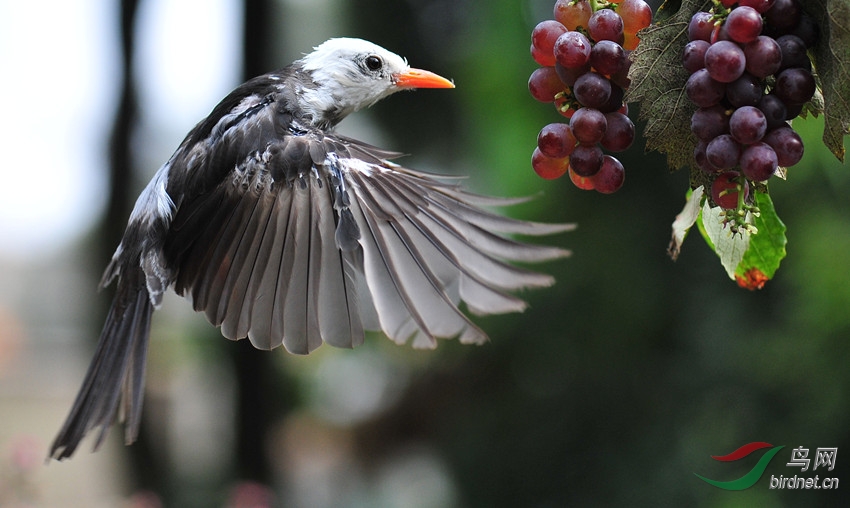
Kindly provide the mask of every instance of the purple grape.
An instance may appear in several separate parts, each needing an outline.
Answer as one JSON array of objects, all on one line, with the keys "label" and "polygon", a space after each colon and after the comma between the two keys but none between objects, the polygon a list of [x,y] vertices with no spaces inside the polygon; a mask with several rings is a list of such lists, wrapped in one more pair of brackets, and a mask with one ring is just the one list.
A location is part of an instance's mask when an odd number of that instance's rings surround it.
[{"label": "purple grape", "polygon": [[605,194],[609,194],[615,192],[621,188],[624,182],[625,174],[624,168],[621,162],[613,156],[608,155],[604,155],[599,169],[593,177],[594,188],[599,192]]},{"label": "purple grape", "polygon": [[746,71],[759,78],[764,78],[775,73],[779,70],[782,60],[782,54],[780,46],[773,38],[766,36],[760,36],[745,46],[744,50],[746,61],[745,67]]},{"label": "purple grape", "polygon": [[724,83],[729,83],[741,76],[745,68],[746,59],[743,51],[740,46],[730,41],[718,41],[710,46],[706,52],[705,57],[705,67],[714,80]]},{"label": "purple grape", "polygon": [[590,42],[585,35],[579,32],[570,31],[559,36],[554,45],[554,52],[557,62],[567,68],[578,68],[587,65],[592,46]]},{"label": "purple grape", "polygon": [[764,85],[753,75],[746,72],[740,77],[731,83],[727,84],[726,91],[726,98],[734,107],[740,107],[748,105],[753,106],[757,105],[763,94]]},{"label": "purple grape", "polygon": [[728,133],[729,118],[724,107],[718,105],[707,108],[701,108],[694,112],[691,119],[691,130],[698,139],[703,141],[708,142],[722,134]]},{"label": "purple grape", "polygon": [[804,151],[804,146],[801,138],[791,127],[786,125],[770,131],[764,138],[764,142],[772,147],[776,154],[778,165],[784,167],[789,167],[798,163],[802,158]]},{"label": "purple grape", "polygon": [[757,106],[765,116],[767,123],[767,127],[768,131],[786,124],[787,116],[787,110],[785,105],[782,100],[772,93],[763,96],[760,100]]},{"label": "purple grape", "polygon": [[600,143],[603,148],[612,152],[620,152],[629,148],[632,144],[635,138],[635,125],[627,115],[617,112],[612,112],[605,115],[607,126],[605,133]]},{"label": "purple grape", "polygon": [[543,127],[538,135],[538,147],[543,154],[549,157],[556,158],[563,158],[568,156],[572,153],[577,141],[571,130],[570,126],[564,123],[552,123]]},{"label": "purple grape", "polygon": [[751,7],[745,6],[739,6],[730,12],[725,22],[725,26],[730,38],[735,41],[741,43],[747,43],[756,39],[760,34],[762,30],[762,20],[761,16],[756,10]]},{"label": "purple grape", "polygon": [[815,93],[816,85],[814,78],[809,70],[801,68],[789,68],[779,73],[776,79],[775,94],[787,104],[803,104],[809,101]]},{"label": "purple grape", "polygon": [[532,55],[541,66],[553,66],[555,63],[555,58],[553,52],[554,44],[558,37],[567,31],[566,27],[554,20],[546,20],[538,23],[532,31]]},{"label": "purple grape", "polygon": [[701,40],[694,40],[686,44],[683,51],[682,62],[685,69],[691,74],[700,69],[705,67],[705,54],[710,45],[707,41]]},{"label": "purple grape", "polygon": [[719,170],[729,169],[735,167],[739,161],[741,150],[740,144],[729,134],[723,134],[708,143],[706,147],[706,156],[709,163]]},{"label": "purple grape", "polygon": [[564,86],[553,67],[541,67],[534,70],[531,75],[528,82],[528,87],[531,94],[536,100],[543,102],[553,102],[556,94],[564,90]]},{"label": "purple grape", "polygon": [[609,99],[611,94],[611,84],[609,80],[600,74],[593,72],[588,72],[578,77],[573,87],[573,93],[575,97],[582,105],[592,108],[599,108],[604,106]]},{"label": "purple grape", "polygon": [[573,171],[578,175],[588,177],[596,174],[599,170],[603,160],[603,153],[601,147],[594,145],[579,144],[575,148],[569,158],[569,164]]},{"label": "purple grape", "polygon": [[590,18],[588,25],[588,32],[591,38],[598,43],[605,40],[614,42],[619,44],[623,42],[624,32],[624,24],[623,20],[618,13],[611,9],[598,9]]},{"label": "purple grape", "polygon": [[709,42],[714,26],[712,14],[705,12],[698,12],[694,14],[689,22],[688,29],[688,34],[689,40],[703,40]]},{"label": "purple grape", "polygon": [[625,51],[618,43],[607,40],[603,40],[596,43],[593,47],[590,55],[589,62],[594,69],[598,72],[605,75],[613,75],[620,71],[625,64],[627,59]]},{"label": "purple grape", "polygon": [[686,84],[686,93],[691,101],[700,107],[709,107],[718,104],[724,96],[726,85],[711,78],[707,69],[700,69],[692,74],[689,78]]},{"label": "purple grape", "polygon": [[785,33],[795,27],[799,21],[802,15],[802,9],[800,3],[796,0],[776,0],[774,4],[769,10],[765,12],[765,21],[773,28],[781,33]]},{"label": "purple grape", "polygon": [[570,120],[570,127],[575,137],[580,143],[587,144],[594,144],[600,142],[605,134],[607,126],[607,121],[605,115],[598,110],[591,108],[585,107],[577,110]]},{"label": "purple grape", "polygon": [[741,170],[747,178],[755,182],[767,180],[774,174],[778,166],[777,156],[773,149],[766,143],[762,142],[757,142],[748,147],[742,152],[740,160]]},{"label": "purple grape", "polygon": [[757,108],[753,106],[744,106],[734,111],[731,116],[729,122],[729,128],[730,134],[737,142],[747,145],[754,143],[762,139],[767,130],[767,122],[763,113]]},{"label": "purple grape", "polygon": [[807,70],[811,70],[811,62],[807,53],[807,49],[804,41],[799,37],[790,34],[779,37],[776,42],[780,49],[781,53],[781,62],[779,70],[780,72],[785,69],[799,67]]},{"label": "purple grape", "polygon": [[554,179],[563,176],[569,169],[569,160],[566,158],[555,158],[547,156],[540,151],[539,147],[535,147],[532,154],[531,163],[533,169],[541,178],[548,179]]}]

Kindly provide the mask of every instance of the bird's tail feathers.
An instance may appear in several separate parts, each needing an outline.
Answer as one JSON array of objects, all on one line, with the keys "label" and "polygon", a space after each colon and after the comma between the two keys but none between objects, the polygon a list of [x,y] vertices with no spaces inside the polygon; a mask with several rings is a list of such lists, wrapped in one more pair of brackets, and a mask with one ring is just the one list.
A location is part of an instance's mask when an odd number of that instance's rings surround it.
[{"label": "bird's tail feathers", "polygon": [[133,280],[120,279],[117,291],[98,342],[94,357],[70,412],[64,424],[50,448],[50,457],[59,460],[70,457],[89,431],[98,428],[98,435],[94,445],[95,450],[102,444],[116,418],[125,422],[125,440],[128,444],[136,440],[140,423],[146,363],[146,355],[153,306],[150,300],[142,272],[138,270]]}]

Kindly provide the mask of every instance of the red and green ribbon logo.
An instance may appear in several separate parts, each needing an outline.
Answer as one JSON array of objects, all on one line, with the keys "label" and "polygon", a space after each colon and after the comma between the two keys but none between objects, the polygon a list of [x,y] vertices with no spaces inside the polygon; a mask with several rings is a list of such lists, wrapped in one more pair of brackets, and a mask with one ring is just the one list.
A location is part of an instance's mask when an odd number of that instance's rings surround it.
[{"label": "red and green ribbon logo", "polygon": [[694,473],[700,479],[716,487],[727,490],[744,490],[751,487],[760,479],[771,460],[784,446],[778,446],[774,447],[772,444],[764,442],[753,442],[744,445],[731,453],[721,456],[712,456],[713,459],[724,462],[732,461],[736,461],[749,455],[758,450],[766,448],[772,448],[764,454],[750,471],[740,478],[729,481],[716,481]]}]

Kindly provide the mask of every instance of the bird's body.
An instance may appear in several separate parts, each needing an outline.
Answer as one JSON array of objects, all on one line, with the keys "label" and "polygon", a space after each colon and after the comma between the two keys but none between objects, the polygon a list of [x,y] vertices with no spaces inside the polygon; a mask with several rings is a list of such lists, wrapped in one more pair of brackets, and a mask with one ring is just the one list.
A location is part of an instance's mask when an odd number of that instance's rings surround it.
[{"label": "bird's body", "polygon": [[541,261],[566,255],[563,249],[519,243],[501,235],[515,233],[537,235],[568,230],[570,225],[549,225],[509,219],[483,210],[479,206],[511,204],[516,201],[477,196],[460,189],[453,181],[414,171],[390,162],[397,155],[334,133],[333,128],[345,116],[404,88],[454,86],[435,74],[410,68],[401,57],[360,39],[332,39],[286,69],[252,79],[234,90],[190,133],[139,196],[121,242],[105,272],[101,286],[117,281],[116,294],[86,378],[69,416],[51,448],[53,459],[70,457],[88,431],[99,427],[98,447],[117,416],[125,420],[125,441],[135,441],[140,420],[151,315],[169,286],[186,298],[230,339],[248,338],[257,348],[270,349],[283,345],[291,353],[306,354],[325,343],[348,348],[363,342],[364,330],[381,330],[397,343],[412,340],[415,347],[435,347],[436,338],[455,337],[466,343],[482,343],[487,337],[457,306],[462,299],[472,312],[481,314],[520,311],[526,305],[507,291],[551,285],[553,278],[509,265],[505,261]]}]

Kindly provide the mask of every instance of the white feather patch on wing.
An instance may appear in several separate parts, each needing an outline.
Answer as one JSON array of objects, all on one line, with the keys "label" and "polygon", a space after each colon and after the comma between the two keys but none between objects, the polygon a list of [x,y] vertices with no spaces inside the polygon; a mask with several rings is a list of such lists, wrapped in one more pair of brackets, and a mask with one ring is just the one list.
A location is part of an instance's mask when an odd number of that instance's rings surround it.
[{"label": "white feather patch on wing", "polygon": [[130,216],[129,222],[137,221],[147,226],[152,225],[156,220],[161,219],[169,222],[175,209],[175,204],[167,192],[166,189],[170,167],[170,162],[162,166],[143,190],[137,199]]}]

